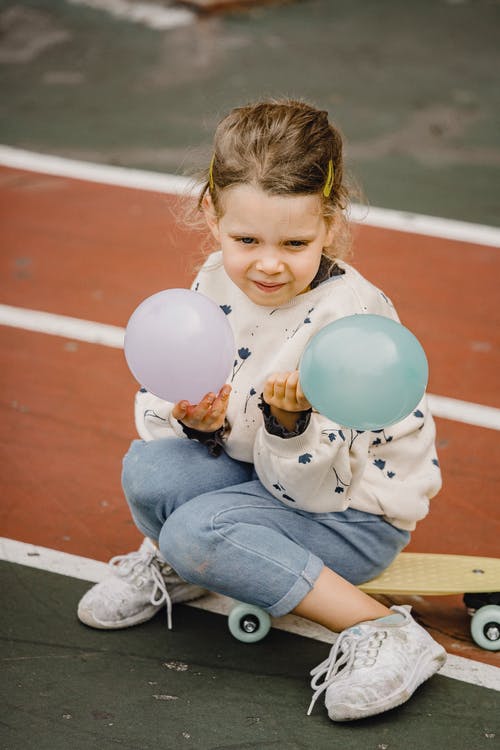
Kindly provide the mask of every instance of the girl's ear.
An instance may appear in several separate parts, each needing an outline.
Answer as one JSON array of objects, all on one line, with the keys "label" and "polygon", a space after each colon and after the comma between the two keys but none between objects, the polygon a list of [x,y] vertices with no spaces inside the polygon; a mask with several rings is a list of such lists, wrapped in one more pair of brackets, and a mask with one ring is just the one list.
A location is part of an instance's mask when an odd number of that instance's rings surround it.
[{"label": "girl's ear", "polygon": [[209,229],[217,242],[220,240],[219,223],[217,215],[210,195],[207,190],[202,201],[202,209]]}]

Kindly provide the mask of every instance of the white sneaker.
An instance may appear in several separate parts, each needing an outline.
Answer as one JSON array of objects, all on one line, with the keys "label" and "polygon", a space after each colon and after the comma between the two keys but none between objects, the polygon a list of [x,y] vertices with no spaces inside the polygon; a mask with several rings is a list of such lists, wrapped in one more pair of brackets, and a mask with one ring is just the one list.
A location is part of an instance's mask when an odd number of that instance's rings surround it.
[{"label": "white sneaker", "polygon": [[172,628],[171,609],[173,603],[196,599],[205,593],[204,589],[183,580],[162,557],[158,550],[149,539],[145,539],[138,551],[112,558],[109,564],[114,571],[102,581],[93,586],[80,600],[77,613],[80,621],[89,626],[101,629],[118,629],[136,625],[151,619],[162,606],[167,605],[168,628]]},{"label": "white sneaker", "polygon": [[446,652],[409,614],[411,606],[392,606],[393,612],[399,614],[373,621],[363,622],[342,632],[331,649],[329,657],[311,671],[312,678],[311,687],[315,690],[308,712],[309,716],[318,697],[326,690],[325,703],[329,717],[334,721],[346,721],[363,718],[389,710],[407,701],[419,685],[429,678],[443,666],[446,660]]}]

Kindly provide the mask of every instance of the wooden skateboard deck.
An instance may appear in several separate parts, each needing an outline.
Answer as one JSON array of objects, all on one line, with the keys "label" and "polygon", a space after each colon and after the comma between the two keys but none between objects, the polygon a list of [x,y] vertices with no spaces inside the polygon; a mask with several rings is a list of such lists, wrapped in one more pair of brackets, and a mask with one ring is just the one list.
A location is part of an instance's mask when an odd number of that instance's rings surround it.
[{"label": "wooden skateboard deck", "polygon": [[483,557],[425,553],[406,553],[402,552],[396,559],[381,575],[359,586],[365,592],[371,594],[445,595],[484,592],[500,592],[500,559]]},{"label": "wooden skateboard deck", "polygon": [[[483,557],[426,553],[401,553],[381,575],[359,586],[361,590],[369,594],[402,595],[441,595],[464,594],[464,602],[472,615],[470,627],[472,638],[481,648],[494,651],[500,650],[500,605],[497,594],[500,590],[500,559]],[[271,618],[268,613],[256,606],[240,603],[231,610],[228,620],[229,629],[236,639],[249,643],[257,641],[266,636],[271,626]]]}]

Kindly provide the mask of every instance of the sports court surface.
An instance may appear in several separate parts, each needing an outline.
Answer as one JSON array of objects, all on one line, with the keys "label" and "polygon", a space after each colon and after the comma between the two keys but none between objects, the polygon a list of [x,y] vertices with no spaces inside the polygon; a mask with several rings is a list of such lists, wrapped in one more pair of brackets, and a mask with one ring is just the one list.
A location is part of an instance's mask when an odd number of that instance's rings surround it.
[{"label": "sports court surface", "polygon": [[140,537],[128,517],[119,482],[121,458],[134,434],[132,403],[136,385],[125,364],[122,350],[123,328],[137,303],[157,290],[190,285],[192,264],[199,259],[200,237],[175,221],[186,182],[180,175],[207,157],[213,124],[230,106],[263,94],[304,96],[336,113],[349,139],[350,162],[375,209],[355,209],[355,266],[393,298],[403,322],[420,338],[429,359],[431,406],[436,417],[444,488],[413,536],[409,550],[499,556],[500,525],[498,498],[500,426],[498,292],[500,235],[498,209],[500,152],[494,122],[500,108],[493,87],[495,24],[494,5],[487,3],[437,3],[429,24],[430,2],[403,12],[397,2],[382,2],[385,26],[369,3],[299,2],[201,18],[193,14],[171,28],[156,28],[74,2],[0,2],[0,79],[3,92],[0,161],[0,369],[2,385],[0,547],[1,559],[2,705],[0,745],[4,750],[114,748],[279,749],[342,748],[494,748],[500,738],[500,654],[480,650],[471,642],[461,597],[407,598],[420,622],[449,650],[450,663],[405,706],[385,715],[348,726],[332,725],[319,705],[310,718],[305,715],[309,701],[308,670],[327,655],[322,633],[306,638],[285,620],[261,643],[247,647],[229,635],[224,615],[185,606],[175,607],[173,632],[167,632],[164,614],[132,630],[104,634],[79,625],[74,613],[79,597],[103,572],[103,561],[139,546]]}]

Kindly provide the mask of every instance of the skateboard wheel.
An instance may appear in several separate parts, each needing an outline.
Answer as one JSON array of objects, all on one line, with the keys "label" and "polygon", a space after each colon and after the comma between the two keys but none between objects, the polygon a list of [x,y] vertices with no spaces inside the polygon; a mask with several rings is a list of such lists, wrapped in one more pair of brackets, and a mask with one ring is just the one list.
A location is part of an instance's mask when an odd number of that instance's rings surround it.
[{"label": "skateboard wheel", "polygon": [[500,606],[494,605],[487,605],[477,610],[472,617],[470,628],[472,637],[475,643],[485,650],[496,651],[500,650]]},{"label": "skateboard wheel", "polygon": [[231,611],[228,618],[228,626],[231,633],[236,639],[242,642],[249,643],[257,642],[265,637],[269,631],[271,626],[271,619],[270,615],[259,607],[253,605],[241,604],[237,604]]}]

